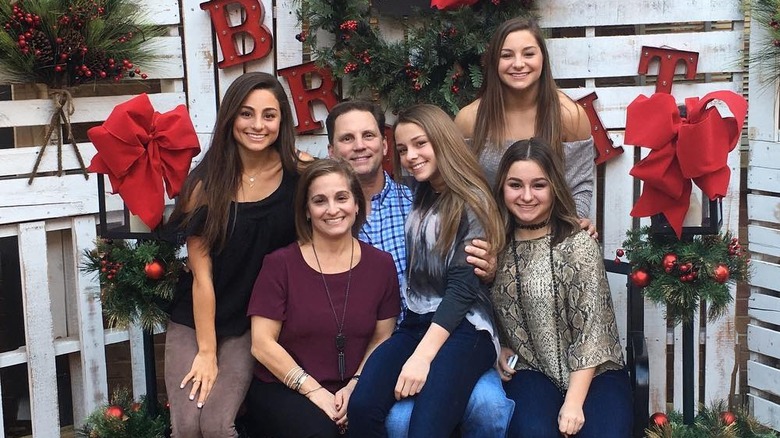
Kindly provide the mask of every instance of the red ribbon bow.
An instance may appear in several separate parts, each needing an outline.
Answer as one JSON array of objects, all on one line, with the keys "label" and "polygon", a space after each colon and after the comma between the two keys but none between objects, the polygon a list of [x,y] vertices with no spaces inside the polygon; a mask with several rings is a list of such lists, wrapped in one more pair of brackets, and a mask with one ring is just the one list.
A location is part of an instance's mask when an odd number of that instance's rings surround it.
[{"label": "red ribbon bow", "polygon": [[473,5],[480,0],[431,0],[430,5],[431,8],[437,8],[441,10],[449,10],[454,9],[465,6],[469,6]]},{"label": "red ribbon bow", "polygon": [[161,223],[164,209],[163,182],[169,198],[177,196],[189,170],[191,161],[200,151],[199,141],[185,105],[180,105],[170,111],[162,114],[155,111],[147,95],[141,94],[115,107],[103,124],[88,130],[88,136],[98,150],[87,170],[108,175],[113,191],[121,196],[130,212],[138,216],[152,230]]},{"label": "red ribbon bow", "polygon": [[[641,94],[628,106],[625,135],[625,143],[647,147],[653,150],[647,156],[633,167],[629,174],[645,182],[642,193],[631,212],[632,217],[643,217],[663,213],[679,238],[682,232],[682,224],[689,207],[693,181],[710,200],[724,197],[728,187],[730,172],[727,162],[729,152],[734,149],[740,137],[747,110],[747,103],[743,97],[731,91],[717,91],[705,95],[702,99],[690,98],[685,99],[686,117],[682,118],[672,95],[664,93],[655,93],[649,98]],[[728,107],[729,115],[722,104]]]}]

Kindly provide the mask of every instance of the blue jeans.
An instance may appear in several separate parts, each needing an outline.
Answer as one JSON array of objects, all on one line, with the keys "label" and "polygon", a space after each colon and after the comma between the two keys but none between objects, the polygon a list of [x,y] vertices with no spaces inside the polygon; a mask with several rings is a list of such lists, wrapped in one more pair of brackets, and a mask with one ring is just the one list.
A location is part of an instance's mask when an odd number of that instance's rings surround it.
[{"label": "blue jeans", "polygon": [[[492,367],[480,377],[473,389],[460,424],[460,438],[505,438],[514,409],[515,403],[506,397],[498,372]],[[414,405],[414,398],[408,398],[395,403],[391,409],[385,423],[389,438],[407,438],[409,421]]]},{"label": "blue jeans", "polygon": [[[553,382],[544,374],[534,370],[519,370],[510,381],[504,384],[507,396],[515,401],[516,408],[510,424],[509,438],[561,438],[558,426],[558,414],[564,400],[564,396]],[[624,370],[605,372],[595,377],[591,383],[583,407],[585,423],[575,438],[624,438],[632,436],[632,398],[628,373]]]},{"label": "blue jeans", "polygon": [[[484,331],[478,331],[465,318],[442,346],[431,364],[427,379],[422,391],[415,396],[415,403],[410,417],[408,435],[412,437],[448,438],[462,418],[469,397],[475,384],[482,374],[492,366],[496,358],[495,350],[489,334]],[[409,312],[398,330],[372,353],[362,370],[361,378],[350,399],[348,409],[350,435],[363,438],[386,437],[385,420],[391,408],[395,403],[394,390],[401,369],[429,328],[433,314],[419,315]]]}]

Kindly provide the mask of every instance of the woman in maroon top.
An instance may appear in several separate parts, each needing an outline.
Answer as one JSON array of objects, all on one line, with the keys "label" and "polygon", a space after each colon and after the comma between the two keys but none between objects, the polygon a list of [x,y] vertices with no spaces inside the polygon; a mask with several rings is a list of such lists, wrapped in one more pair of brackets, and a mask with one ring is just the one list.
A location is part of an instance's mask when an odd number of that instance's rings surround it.
[{"label": "woman in maroon top", "polygon": [[365,220],[366,208],[360,185],[350,165],[342,161],[324,159],[313,163],[302,175],[298,185],[294,207],[298,241],[267,256],[254,287],[248,310],[251,317],[252,353],[259,362],[249,393],[250,409],[260,433],[278,438],[310,436],[335,436],[346,434],[347,405],[365,360],[375,347],[392,334],[399,309],[399,286],[394,262],[389,254],[357,240],[355,236]]}]

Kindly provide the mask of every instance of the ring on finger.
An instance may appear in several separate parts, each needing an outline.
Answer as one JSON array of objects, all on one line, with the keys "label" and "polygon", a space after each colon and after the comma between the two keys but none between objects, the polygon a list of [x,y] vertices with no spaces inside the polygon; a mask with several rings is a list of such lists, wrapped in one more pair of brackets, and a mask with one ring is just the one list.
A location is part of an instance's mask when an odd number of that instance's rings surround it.
[{"label": "ring on finger", "polygon": [[503,375],[507,377],[509,377],[512,375],[507,371],[503,371]]}]

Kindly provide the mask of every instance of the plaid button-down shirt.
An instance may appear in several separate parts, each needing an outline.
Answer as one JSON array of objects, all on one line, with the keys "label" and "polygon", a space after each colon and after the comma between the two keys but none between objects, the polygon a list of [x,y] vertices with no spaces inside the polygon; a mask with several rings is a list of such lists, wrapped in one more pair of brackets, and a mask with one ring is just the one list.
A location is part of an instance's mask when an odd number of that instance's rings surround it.
[{"label": "plaid button-down shirt", "polygon": [[[401,290],[406,287],[406,251],[404,229],[406,219],[411,209],[413,196],[409,188],[394,181],[386,172],[383,190],[371,198],[371,210],[359,234],[359,238],[365,242],[375,247],[391,254],[395,263]],[[401,311],[398,321],[402,321],[406,311],[406,304],[403,294],[401,294]]]}]

